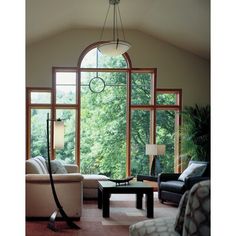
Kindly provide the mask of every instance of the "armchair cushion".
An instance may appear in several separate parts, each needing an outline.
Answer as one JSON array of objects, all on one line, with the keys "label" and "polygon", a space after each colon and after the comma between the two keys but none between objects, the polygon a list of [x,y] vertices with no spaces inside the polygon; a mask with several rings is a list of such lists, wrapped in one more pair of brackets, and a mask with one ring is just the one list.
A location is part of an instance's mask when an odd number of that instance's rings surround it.
[{"label": "armchair cushion", "polygon": [[174,192],[179,193],[183,193],[185,189],[185,186],[183,181],[173,180],[171,181],[161,182],[160,184],[160,188],[166,191]]},{"label": "armchair cushion", "polygon": [[192,177],[201,176],[205,171],[207,166],[204,162],[203,164],[198,163],[193,163],[189,165],[179,177],[178,180],[185,181],[186,178],[188,177]]},{"label": "armchair cushion", "polygon": [[160,173],[158,176],[158,181],[159,183],[163,181],[175,180],[179,180],[178,179],[180,175],[179,173]]}]

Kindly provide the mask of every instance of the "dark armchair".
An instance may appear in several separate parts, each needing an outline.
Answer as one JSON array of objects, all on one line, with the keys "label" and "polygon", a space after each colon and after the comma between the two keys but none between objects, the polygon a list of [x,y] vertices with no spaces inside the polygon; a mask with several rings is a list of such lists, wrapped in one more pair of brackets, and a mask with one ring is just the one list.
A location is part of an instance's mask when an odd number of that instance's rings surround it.
[{"label": "dark armchair", "polygon": [[159,174],[158,179],[158,197],[162,204],[165,201],[169,201],[174,203],[179,204],[180,200],[182,196],[185,192],[186,190],[190,190],[194,184],[204,180],[206,180],[210,179],[210,165],[208,162],[196,161],[190,161],[188,165],[189,167],[192,163],[201,164],[206,164],[206,167],[204,171],[201,175],[202,176],[192,177],[185,177],[184,181],[177,179],[179,178],[181,174],[179,173],[163,173]]}]

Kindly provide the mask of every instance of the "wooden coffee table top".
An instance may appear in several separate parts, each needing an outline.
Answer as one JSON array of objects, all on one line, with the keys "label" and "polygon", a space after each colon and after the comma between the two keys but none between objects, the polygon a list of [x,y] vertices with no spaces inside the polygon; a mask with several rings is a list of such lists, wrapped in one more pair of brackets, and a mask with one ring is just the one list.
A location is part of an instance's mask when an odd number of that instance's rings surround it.
[{"label": "wooden coffee table top", "polygon": [[129,182],[131,183],[124,185],[126,184],[116,185],[116,183],[109,181],[98,181],[99,185],[103,187],[101,188],[153,188],[153,187],[146,183],[139,181],[133,182]]}]

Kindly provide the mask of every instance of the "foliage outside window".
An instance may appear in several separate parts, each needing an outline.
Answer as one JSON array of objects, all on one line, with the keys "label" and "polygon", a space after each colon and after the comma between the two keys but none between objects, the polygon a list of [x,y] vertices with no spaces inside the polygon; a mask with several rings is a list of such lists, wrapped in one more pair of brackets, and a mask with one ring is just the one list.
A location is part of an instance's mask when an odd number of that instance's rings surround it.
[{"label": "foliage outside window", "polygon": [[[94,173],[102,173],[115,178],[120,178],[125,177],[126,161],[126,74],[122,72],[116,72],[112,73],[108,72],[103,72],[99,74],[106,84],[104,91],[100,93],[92,93],[88,86],[81,86],[81,116],[80,120],[81,126],[80,141],[81,139],[80,160],[81,172],[89,174]],[[86,83],[87,80],[93,78],[94,73],[83,73],[81,80],[82,85]]]},{"label": "foliage outside window", "polygon": [[147,156],[145,154],[145,146],[148,142],[149,144],[150,136],[150,111],[137,110],[133,110],[132,112],[131,125],[131,173],[134,177],[138,174],[142,174],[147,175],[149,174],[149,160]]},{"label": "foliage outside window", "polygon": [[[40,156],[48,157],[47,156],[47,143],[46,128],[46,124],[47,114],[51,112],[50,111],[49,109],[31,109],[31,126],[30,131],[31,129],[30,149],[30,153],[31,157]],[[39,99],[40,100],[41,100],[40,96]]]}]

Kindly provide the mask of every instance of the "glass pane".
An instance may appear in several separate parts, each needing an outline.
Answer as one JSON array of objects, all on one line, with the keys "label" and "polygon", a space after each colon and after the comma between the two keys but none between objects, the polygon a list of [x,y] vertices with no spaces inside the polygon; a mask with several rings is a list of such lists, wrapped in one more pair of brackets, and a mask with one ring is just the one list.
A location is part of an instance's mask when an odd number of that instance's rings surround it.
[{"label": "glass pane", "polygon": [[76,85],[76,72],[56,72],[56,85]]},{"label": "glass pane", "polygon": [[75,104],[76,102],[76,86],[56,86],[56,103],[59,104]]},{"label": "glass pane", "polygon": [[111,178],[121,178],[125,177],[126,167],[126,88],[125,84],[126,78],[126,73],[98,73],[106,83],[105,89],[99,93],[95,93],[90,90],[88,84],[90,82],[90,78],[96,75],[96,73],[82,73],[81,82],[82,86],[81,87],[81,129],[80,140],[81,144],[80,149],[81,154],[80,159],[81,173],[88,174],[96,174],[101,173],[105,174]]},{"label": "glass pane", "polygon": [[125,58],[121,55],[115,57],[111,57],[107,56],[101,54],[97,48],[94,48],[86,54],[82,61],[81,66],[83,68],[127,68],[127,64]]},{"label": "glass pane", "polygon": [[76,102],[76,72],[56,72],[56,103],[59,104],[75,104]]},{"label": "glass pane", "polygon": [[51,102],[51,92],[31,92],[30,95],[30,100],[31,104],[50,104]]},{"label": "glass pane", "polygon": [[157,97],[156,102],[158,105],[177,105],[176,102],[177,95],[176,94],[164,93],[157,93]]},{"label": "glass pane", "polygon": [[76,125],[75,121],[76,115],[76,110],[74,109],[57,109],[56,111],[56,115],[57,119],[61,118],[64,122],[65,129],[64,143],[64,148],[62,149],[56,150],[56,159],[60,160],[65,163],[70,164],[74,164],[76,159],[75,154],[75,147],[76,129]]},{"label": "glass pane", "polygon": [[174,172],[174,166],[175,146],[175,130],[176,132],[175,125],[176,111],[161,110],[157,110],[159,111],[156,111],[157,126],[156,131],[156,138],[157,144],[162,144],[166,145],[166,152],[164,156],[159,156],[157,159],[157,171],[158,173],[163,172]]},{"label": "glass pane", "polygon": [[31,157],[35,157],[39,155],[44,157],[47,158],[47,135],[46,131],[47,127],[47,114],[50,113],[50,109],[31,109],[31,131],[30,135],[31,139],[30,153]]},{"label": "glass pane", "polygon": [[131,102],[132,104],[147,105],[151,104],[151,87],[152,77],[150,73],[132,73],[131,87]]},{"label": "glass pane", "polygon": [[145,153],[145,145],[149,143],[150,143],[150,111],[146,111],[134,110],[136,111],[132,111],[131,122],[131,174],[132,176],[136,176],[137,174],[148,175],[149,173],[149,158]]}]

